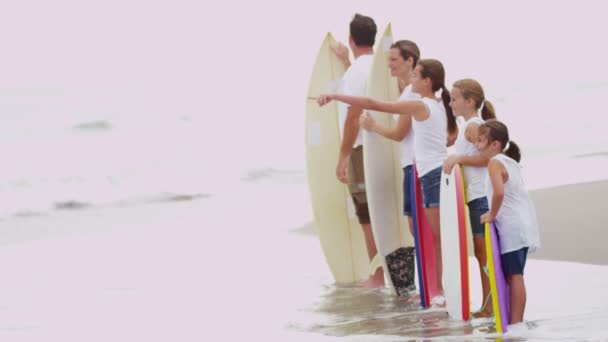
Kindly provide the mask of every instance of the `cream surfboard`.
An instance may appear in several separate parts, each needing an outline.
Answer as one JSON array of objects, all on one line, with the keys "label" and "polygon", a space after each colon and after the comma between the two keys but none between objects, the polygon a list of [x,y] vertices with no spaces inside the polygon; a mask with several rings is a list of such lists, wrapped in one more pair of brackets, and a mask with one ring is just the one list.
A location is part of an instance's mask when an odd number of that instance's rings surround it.
[{"label": "cream surfboard", "polygon": [[[377,256],[380,260],[373,260],[371,265],[383,265],[387,284],[394,294],[402,295],[415,288],[414,272],[415,268],[415,255],[413,239],[409,231],[408,224],[403,212],[403,173],[400,160],[401,144],[388,139],[375,133],[363,130],[364,168],[368,203],[373,232],[378,252]],[[389,24],[377,45],[368,82],[368,96],[375,99],[386,100],[397,100],[399,96],[398,79],[392,76],[388,67],[389,50],[393,42],[391,25]],[[395,121],[392,114],[370,111],[371,115],[380,126],[395,127]]]},{"label": "cream surfboard", "polygon": [[330,47],[337,43],[329,32],[321,44],[311,75],[306,103],[306,144],[307,174],[315,225],[325,257],[336,283],[341,284],[353,283],[368,277],[370,273],[370,265],[362,229],[357,219],[347,186],[337,180],[335,173],[340,145],[340,138],[338,118],[338,102],[333,102],[320,108],[314,99],[323,93],[335,91],[345,71],[345,67],[335,55]]},{"label": "cream surfboard", "polygon": [[442,172],[440,190],[440,222],[443,268],[443,284],[448,314],[451,318],[467,321],[470,317],[469,279],[468,260],[468,224],[464,188],[464,182],[460,166],[456,165],[449,176]]}]

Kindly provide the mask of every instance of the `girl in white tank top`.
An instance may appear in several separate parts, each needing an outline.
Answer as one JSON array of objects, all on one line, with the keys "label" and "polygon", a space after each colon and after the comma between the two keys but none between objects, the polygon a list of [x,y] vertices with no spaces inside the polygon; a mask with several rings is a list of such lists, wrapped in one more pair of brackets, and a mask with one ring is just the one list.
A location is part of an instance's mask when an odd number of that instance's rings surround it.
[{"label": "girl in white tank top", "polygon": [[[478,262],[482,287],[482,307],[472,314],[476,318],[485,317],[491,317],[493,314],[492,310],[489,279],[487,276],[485,267],[487,263],[485,239],[485,228],[480,219],[481,215],[489,210],[488,202],[485,191],[488,159],[480,155],[476,145],[478,134],[478,128],[483,124],[484,120],[495,118],[494,106],[486,100],[482,86],[476,81],[471,79],[463,79],[454,83],[451,93],[451,100],[450,105],[455,115],[464,119],[464,123],[460,125],[458,136],[454,145],[454,153],[447,158],[443,164],[445,173],[450,174],[455,164],[461,164],[464,176],[466,199],[469,210],[469,217],[473,238],[475,256]],[[481,111],[481,118],[480,118],[477,111]]]},{"label": "girl in white tank top", "polygon": [[515,324],[523,321],[526,298],[526,292],[524,280],[524,271],[527,254],[540,246],[539,230],[535,208],[523,181],[519,162],[521,157],[518,145],[509,139],[507,127],[499,121],[489,120],[480,127],[478,141],[478,148],[481,154],[490,160],[488,167],[487,195],[490,200],[490,211],[480,217],[483,223],[494,221],[497,229],[501,251],[501,264],[509,285],[510,305],[510,324]]}]

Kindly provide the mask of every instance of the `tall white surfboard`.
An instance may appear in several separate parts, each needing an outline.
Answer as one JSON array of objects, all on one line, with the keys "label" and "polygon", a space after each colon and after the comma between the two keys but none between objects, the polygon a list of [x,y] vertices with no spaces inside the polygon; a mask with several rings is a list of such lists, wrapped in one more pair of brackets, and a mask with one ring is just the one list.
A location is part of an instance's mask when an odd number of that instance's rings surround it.
[{"label": "tall white surfboard", "polygon": [[465,197],[464,182],[460,165],[456,165],[449,176],[442,172],[440,190],[440,222],[443,270],[443,283],[448,314],[451,318],[466,321],[470,318],[469,272],[468,267],[468,240],[469,224]]},{"label": "tall white surfboard", "polygon": [[357,219],[347,186],[337,180],[335,173],[341,141],[338,123],[338,105],[335,101],[320,108],[313,99],[324,93],[335,91],[345,71],[345,67],[330,48],[337,43],[329,32],[321,44],[311,75],[306,103],[306,144],[307,174],[315,225],[325,257],[336,283],[347,284],[366,279],[370,273],[370,265],[362,229]]},{"label": "tall white surfboard", "polygon": [[[414,242],[408,227],[407,221],[403,213],[403,172],[400,160],[401,142],[395,142],[377,134],[363,130],[364,169],[366,182],[366,188],[371,221],[378,252],[378,256],[384,269],[388,286],[395,294],[404,294],[415,285],[414,275],[415,261]],[[387,100],[397,100],[399,96],[398,79],[392,76],[388,67],[388,60],[390,48],[393,42],[391,25],[389,24],[377,45],[368,82],[368,96],[376,99]],[[378,124],[389,127],[396,126],[393,114],[371,111],[370,113]]]}]

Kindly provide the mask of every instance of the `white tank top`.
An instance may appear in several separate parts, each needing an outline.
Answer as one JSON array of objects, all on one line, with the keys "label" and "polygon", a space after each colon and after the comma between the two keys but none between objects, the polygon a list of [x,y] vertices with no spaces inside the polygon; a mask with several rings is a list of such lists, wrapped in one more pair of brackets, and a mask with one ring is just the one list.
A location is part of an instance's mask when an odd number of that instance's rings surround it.
[{"label": "white tank top", "polygon": [[[466,188],[466,200],[469,202],[479,198],[485,197],[485,189],[486,179],[488,174],[487,167],[463,166],[463,170]],[[479,155],[479,152],[475,144],[468,141],[464,135],[469,124],[474,123],[480,125],[484,122],[480,117],[475,116],[464,123],[459,129],[458,136],[455,142],[454,147],[456,155],[473,156]]]},{"label": "white tank top", "polygon": [[[406,135],[402,141],[401,152],[401,163],[402,167],[405,167],[414,164],[414,132],[412,127],[409,131]],[[399,98],[400,101],[413,100],[420,100],[420,95],[412,91],[411,85],[408,85],[403,91]],[[401,116],[402,115],[394,115],[395,122],[398,122]]]},{"label": "white tank top", "polygon": [[[521,173],[521,167],[516,161],[503,154],[499,154],[491,159],[497,160],[503,164],[508,174],[508,180],[504,185],[504,198],[495,220],[495,224],[497,228],[499,236],[501,251],[502,254],[528,247],[530,253],[540,246],[539,228],[535,208],[530,196],[525,187]],[[488,200],[491,206],[493,191],[489,176],[486,185]]]},{"label": "white tank top", "polygon": [[412,127],[414,130],[414,153],[416,161],[416,166],[420,177],[442,165],[447,156],[447,141],[448,137],[447,130],[447,122],[446,111],[442,102],[429,98],[422,98],[421,101],[427,106],[429,113],[429,117],[423,121],[417,121],[414,117],[412,120]]}]

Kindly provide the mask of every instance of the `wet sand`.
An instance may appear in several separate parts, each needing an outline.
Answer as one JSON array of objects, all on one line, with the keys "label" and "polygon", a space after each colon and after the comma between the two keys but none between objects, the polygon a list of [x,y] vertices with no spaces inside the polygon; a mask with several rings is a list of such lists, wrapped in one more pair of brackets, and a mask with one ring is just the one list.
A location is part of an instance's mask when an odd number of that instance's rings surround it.
[{"label": "wet sand", "polygon": [[531,192],[537,211],[539,221],[542,246],[532,257],[537,259],[560,260],[603,265],[608,265],[608,254],[606,247],[608,228],[608,182],[602,181],[544,189]]}]

